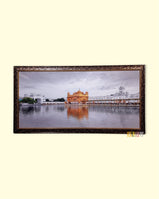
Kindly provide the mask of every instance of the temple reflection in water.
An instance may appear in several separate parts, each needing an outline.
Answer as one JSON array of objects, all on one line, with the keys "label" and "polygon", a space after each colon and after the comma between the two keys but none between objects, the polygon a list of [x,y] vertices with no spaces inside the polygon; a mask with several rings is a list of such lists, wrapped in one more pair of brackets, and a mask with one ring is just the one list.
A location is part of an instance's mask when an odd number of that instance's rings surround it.
[{"label": "temple reflection in water", "polygon": [[28,106],[21,106],[19,110],[20,118],[19,116],[20,124],[20,128],[33,128],[40,127],[44,128],[53,127],[63,127],[65,128],[70,127],[74,128],[75,127],[80,127],[85,128],[83,127],[93,128],[91,127],[108,128],[139,128],[140,121],[139,118],[139,107],[135,107],[109,106],[102,104],[96,104],[92,105],[84,104],[63,104],[59,105],[55,105],[35,106],[34,105]]},{"label": "temple reflection in water", "polygon": [[67,109],[67,118],[72,117],[76,118],[76,119],[80,120],[84,118],[88,119],[88,106],[84,106],[72,105],[73,106],[68,106]]}]

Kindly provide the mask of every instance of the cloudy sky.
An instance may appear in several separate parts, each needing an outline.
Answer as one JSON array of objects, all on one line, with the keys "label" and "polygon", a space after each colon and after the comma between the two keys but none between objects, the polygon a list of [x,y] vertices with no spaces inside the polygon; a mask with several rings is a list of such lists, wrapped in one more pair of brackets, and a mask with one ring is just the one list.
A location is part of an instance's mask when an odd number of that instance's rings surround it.
[{"label": "cloudy sky", "polygon": [[90,72],[19,72],[19,96],[22,97],[26,94],[32,93],[45,95],[46,97],[50,98],[67,97],[67,92],[73,93],[80,89],[82,92],[88,91],[90,96],[103,96],[114,93],[118,92],[120,86],[124,86],[126,91],[127,91],[131,94],[139,92],[139,71],[97,71],[92,71]]}]

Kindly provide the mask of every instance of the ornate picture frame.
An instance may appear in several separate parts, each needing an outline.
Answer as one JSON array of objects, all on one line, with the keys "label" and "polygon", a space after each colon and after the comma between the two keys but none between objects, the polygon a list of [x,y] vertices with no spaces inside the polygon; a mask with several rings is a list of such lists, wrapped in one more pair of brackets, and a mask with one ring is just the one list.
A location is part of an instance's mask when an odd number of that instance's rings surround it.
[{"label": "ornate picture frame", "polygon": [[[95,66],[14,66],[14,133],[104,133],[125,134],[129,132],[132,132],[145,134],[145,65],[97,65]],[[25,91],[33,91],[33,86],[35,91],[38,87],[38,82],[42,82],[43,76],[45,80],[43,83],[50,81],[49,86],[53,80],[54,82],[54,89],[59,91],[61,87],[57,84],[55,88],[55,81],[57,82],[62,81],[63,86],[66,86],[65,91],[67,91],[67,98],[65,93],[65,98],[62,98],[62,90],[56,94],[55,99],[43,99],[42,97],[35,97],[33,94],[28,97],[28,93],[24,94]],[[132,94],[124,91],[124,85],[129,85],[128,90],[138,89],[138,94]],[[44,117],[48,118],[47,114],[40,116],[39,115],[43,110],[49,111],[50,120],[47,124]],[[109,94],[105,95],[99,96],[102,91],[102,89]],[[117,89],[119,86],[119,92],[113,92],[112,89]],[[85,88],[89,88],[89,81],[91,85],[90,90],[84,90]],[[58,110],[63,112],[58,117]],[[46,75],[53,75],[53,76],[47,79]],[[54,112],[50,107],[56,109]],[[78,84],[83,90],[81,88],[77,89]],[[47,89],[39,90],[44,92]],[[80,85],[83,80],[83,86]],[[93,97],[90,93],[94,93]],[[42,126],[42,120],[44,126]]]}]

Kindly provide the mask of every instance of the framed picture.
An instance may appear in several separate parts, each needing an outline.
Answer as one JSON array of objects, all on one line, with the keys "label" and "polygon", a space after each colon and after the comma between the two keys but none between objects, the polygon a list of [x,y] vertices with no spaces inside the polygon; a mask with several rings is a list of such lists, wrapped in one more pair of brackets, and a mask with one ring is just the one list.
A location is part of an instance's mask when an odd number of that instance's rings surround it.
[{"label": "framed picture", "polygon": [[116,133],[121,134],[131,132],[145,133],[145,65],[115,65],[113,66],[14,66],[14,132],[17,133]]}]

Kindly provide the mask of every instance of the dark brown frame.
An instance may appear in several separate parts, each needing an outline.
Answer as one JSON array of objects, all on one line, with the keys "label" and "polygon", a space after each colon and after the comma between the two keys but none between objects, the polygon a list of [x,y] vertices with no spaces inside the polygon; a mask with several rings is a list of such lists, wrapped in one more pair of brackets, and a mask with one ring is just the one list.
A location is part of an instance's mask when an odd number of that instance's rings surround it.
[{"label": "dark brown frame", "polygon": [[[145,65],[97,65],[95,66],[14,66],[14,133],[108,133],[125,134],[129,132],[133,132],[145,134]],[[117,128],[23,128],[19,128],[19,102],[18,104],[19,98],[19,72],[25,72],[23,71],[31,72],[35,71],[36,72],[40,72],[45,71],[49,72],[76,71],[134,71],[136,70],[140,71],[140,128],[135,129],[129,128],[131,129],[125,128],[121,129]]]}]

